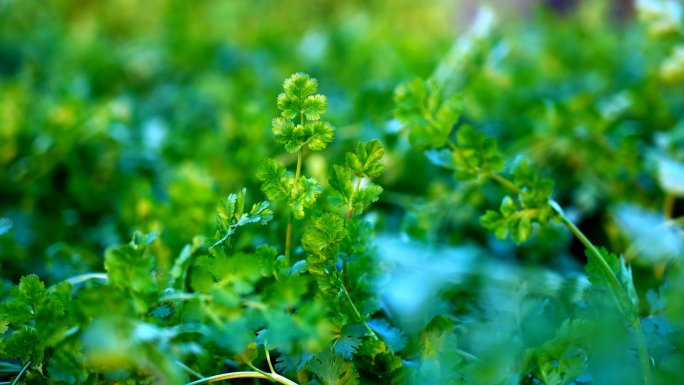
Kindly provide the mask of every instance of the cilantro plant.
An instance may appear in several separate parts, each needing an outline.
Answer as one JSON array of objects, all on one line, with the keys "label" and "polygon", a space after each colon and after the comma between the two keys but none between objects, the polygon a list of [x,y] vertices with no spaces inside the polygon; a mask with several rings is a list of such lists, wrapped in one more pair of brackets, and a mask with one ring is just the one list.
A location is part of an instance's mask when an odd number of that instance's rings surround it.
[{"label": "cilantro plant", "polygon": [[[318,84],[316,80],[303,73],[297,73],[285,81],[283,87],[285,92],[278,95],[277,101],[278,107],[281,111],[281,117],[273,119],[272,128],[277,143],[282,144],[289,153],[297,153],[297,164],[295,174],[286,170],[284,164],[269,158],[262,160],[257,170],[257,178],[263,182],[262,189],[270,200],[285,200],[290,209],[290,217],[287,228],[285,251],[285,265],[289,267],[291,248],[292,228],[294,219],[303,220],[305,216],[305,208],[313,208],[319,195],[322,191],[322,185],[314,178],[308,178],[301,175],[302,161],[302,155],[305,147],[313,151],[319,151],[323,149],[333,140],[335,129],[331,124],[320,120],[320,116],[324,113],[327,103],[327,97],[316,93]],[[292,121],[299,117],[298,125]]]},{"label": "cilantro plant", "polygon": [[[246,188],[217,202],[216,234],[205,239],[198,237],[186,245],[170,267],[160,265],[151,250],[157,235],[136,232],[131,243],[106,250],[104,261],[105,272],[77,276],[47,289],[36,275],[25,276],[10,292],[10,300],[0,304],[1,354],[12,361],[2,363],[7,372],[16,373],[14,381],[69,383],[181,383],[198,384],[243,378],[264,379],[284,384],[310,383],[354,385],[362,381],[401,383],[401,358],[394,354],[402,348],[402,332],[381,319],[371,318],[381,307],[375,283],[380,273],[371,241],[373,225],[357,217],[383,192],[377,184],[362,182],[381,175],[384,149],[377,140],[359,144],[354,152],[347,153],[345,165],[332,165],[330,175],[332,207],[342,206],[347,218],[331,211],[309,218],[304,209],[314,209],[324,186],[315,179],[301,175],[303,148],[319,151],[333,140],[334,127],[318,119],[325,109],[326,97],[315,94],[317,81],[299,72],[284,82],[285,92],[277,98],[283,116],[272,120],[276,143],[284,144],[287,151],[299,153],[296,173],[289,172],[281,162],[265,158],[257,167],[257,177],[263,181],[262,189],[269,199],[285,201],[289,210],[284,256],[276,248],[263,243],[251,251],[238,250],[235,239],[251,225],[266,225],[275,218],[268,201],[257,202],[248,209]],[[300,243],[306,257],[291,264],[292,219],[308,222]],[[238,369],[207,376],[201,373],[224,372],[228,366]],[[3,220],[3,231],[12,227],[10,221]],[[300,122],[296,126],[291,119],[298,117]]]},{"label": "cilantro plant", "polygon": [[[552,199],[554,183],[552,179],[541,177],[525,157],[511,167],[511,177],[507,178],[500,173],[506,168],[503,155],[499,151],[496,139],[490,138],[466,124],[461,125],[456,132],[456,142],[450,139],[452,127],[456,124],[463,110],[462,97],[443,97],[435,81],[417,79],[397,87],[395,94],[396,109],[395,115],[409,131],[409,141],[418,149],[439,152],[439,160],[450,159],[446,166],[453,169],[455,178],[460,181],[478,181],[481,177],[494,180],[514,195],[504,196],[498,210],[488,210],[480,219],[481,225],[493,232],[497,238],[504,239],[510,235],[516,245],[527,241],[533,233],[533,222],[547,228],[550,220],[564,225],[584,245],[588,259],[586,270],[591,283],[611,297],[618,311],[631,323],[637,344],[644,384],[652,384],[651,365],[643,330],[639,317],[639,299],[635,292],[631,270],[625,263],[624,259],[594,245],[565,214],[559,204]],[[536,363],[541,368],[548,363]]]}]

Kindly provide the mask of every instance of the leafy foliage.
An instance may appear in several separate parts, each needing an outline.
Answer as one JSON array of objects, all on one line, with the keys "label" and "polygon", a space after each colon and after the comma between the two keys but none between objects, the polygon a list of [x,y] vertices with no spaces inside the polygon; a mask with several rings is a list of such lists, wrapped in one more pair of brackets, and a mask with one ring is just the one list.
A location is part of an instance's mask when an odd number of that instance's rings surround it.
[{"label": "leafy foliage", "polygon": [[344,362],[341,356],[337,356],[332,349],[327,349],[317,355],[310,363],[311,370],[321,381],[322,385],[353,385],[358,384],[358,374],[351,363]]},{"label": "leafy foliage", "polygon": [[459,96],[454,96],[442,99],[438,85],[433,81],[424,81],[420,79],[415,79],[397,87],[394,96],[396,106],[395,115],[403,124],[412,127],[409,137],[410,143],[419,149],[438,148],[446,145],[450,133],[456,120],[460,117],[463,107],[463,99]]},{"label": "leafy foliage", "polygon": [[[672,384],[681,381],[684,274],[679,259],[682,241],[683,94],[682,7],[677,1],[636,1],[633,15],[616,15],[608,1],[576,2],[556,13],[556,5],[531,5],[523,18],[506,14],[514,6],[479,10],[472,27],[453,37],[453,14],[461,9],[448,2],[431,2],[414,9],[403,0],[379,8],[353,3],[336,4],[274,3],[260,10],[260,23],[255,23],[251,4],[160,2],[152,4],[94,3],[76,9],[66,1],[37,8],[29,2],[10,2],[2,6],[7,21],[0,30],[0,117],[0,263],[0,383],[109,384],[211,382],[236,374],[298,384]],[[285,70],[308,67],[327,78],[319,95],[317,81],[302,72],[290,76],[277,97],[274,88]],[[395,89],[395,120],[390,120],[393,86],[437,64],[430,80],[413,79]],[[247,206],[244,187],[260,187],[269,201]],[[215,204],[217,191],[238,191]],[[274,141],[265,140],[270,121]],[[27,14],[38,23],[26,29]],[[326,113],[341,129],[321,119]],[[426,167],[428,160],[449,171]]]}]

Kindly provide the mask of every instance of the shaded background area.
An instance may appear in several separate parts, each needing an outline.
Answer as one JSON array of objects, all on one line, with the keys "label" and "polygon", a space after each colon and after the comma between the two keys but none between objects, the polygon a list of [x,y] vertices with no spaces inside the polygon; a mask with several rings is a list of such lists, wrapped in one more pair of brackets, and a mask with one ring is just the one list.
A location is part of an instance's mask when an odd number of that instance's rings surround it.
[{"label": "shaded background area", "polygon": [[[360,140],[378,138],[386,145],[388,172],[378,181],[386,190],[369,215],[379,230],[435,244],[478,244],[504,259],[578,271],[583,264],[581,247],[571,244],[570,235],[558,228],[544,230],[520,248],[496,239],[478,224],[479,214],[500,204],[498,186],[458,184],[449,172],[430,164],[428,157],[411,149],[399,124],[392,119],[394,86],[412,78],[434,76],[447,92],[463,93],[467,104],[464,120],[498,139],[509,158],[527,154],[545,175],[556,179],[555,198],[567,207],[594,241],[624,253],[631,241],[620,236],[612,210],[623,202],[660,212],[665,197],[657,182],[656,153],[682,160],[683,123],[682,63],[665,66],[682,37],[655,32],[638,20],[632,2],[586,1],[513,2],[437,1],[194,2],[180,1],[0,1],[0,216],[12,219],[14,229],[0,240],[1,275],[11,281],[32,271],[50,282],[100,268],[104,248],[126,242],[134,230],[162,232],[153,252],[165,267],[194,236],[213,233],[215,200],[247,186],[249,203],[264,199],[254,174],[260,158],[273,155],[290,166],[296,161],[271,140],[270,120],[278,115],[275,100],[284,78],[300,70],[319,79],[319,91],[329,97],[327,119],[337,127],[336,140],[323,156],[310,154],[304,166],[308,174],[326,181],[326,171]],[[268,230],[237,238],[238,246],[249,249],[261,243],[282,244],[284,230],[274,223]],[[646,262],[640,273],[649,279],[658,279]],[[680,201],[670,215],[684,214]],[[489,3],[493,12],[480,10]]]}]

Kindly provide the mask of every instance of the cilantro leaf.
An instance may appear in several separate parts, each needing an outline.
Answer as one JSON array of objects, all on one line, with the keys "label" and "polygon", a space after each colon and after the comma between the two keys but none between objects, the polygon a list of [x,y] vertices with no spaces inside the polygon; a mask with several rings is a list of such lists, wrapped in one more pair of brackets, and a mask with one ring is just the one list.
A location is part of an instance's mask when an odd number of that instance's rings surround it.
[{"label": "cilantro leaf", "polygon": [[294,184],[294,175],[290,172],[286,170],[284,164],[269,158],[265,158],[258,164],[256,178],[263,182],[261,190],[265,193],[269,200],[280,200],[289,198]]},{"label": "cilantro leaf", "polygon": [[413,146],[421,150],[432,148],[441,148],[447,144],[449,134],[463,111],[463,101],[461,96],[457,95],[442,99],[439,88],[434,81],[424,81],[418,78],[412,81],[404,83],[395,89],[394,99],[396,105],[395,116],[405,127],[409,128],[409,140]]},{"label": "cilantro leaf", "polygon": [[313,151],[318,151],[326,148],[327,144],[333,141],[334,137],[335,129],[329,122],[315,121],[305,125],[303,129],[305,137],[304,143]]},{"label": "cilantro leaf", "polygon": [[157,289],[156,281],[152,275],[156,262],[154,257],[144,256],[147,245],[145,240],[150,236],[143,236],[142,233],[136,232],[132,241],[128,244],[117,247],[107,249],[105,253],[104,265],[107,275],[113,286],[121,288],[129,288],[135,292],[144,293],[154,293]]},{"label": "cilantro leaf", "polygon": [[258,247],[255,252],[259,260],[259,263],[261,274],[266,277],[276,275],[280,268],[279,262],[276,258],[277,254],[278,254],[276,249],[268,245],[265,244]]},{"label": "cilantro leaf", "polygon": [[288,152],[295,152],[299,151],[302,145],[306,140],[305,138],[304,127],[300,125],[295,126],[295,125],[290,119],[279,117],[272,120],[272,131],[274,135],[274,140],[276,143],[283,144]]},{"label": "cilantro leaf", "polygon": [[43,363],[45,348],[37,330],[29,326],[25,326],[13,334],[9,339],[5,341],[4,348],[4,354],[10,357],[19,357],[25,363],[29,361],[29,360],[35,363]]},{"label": "cilantro leaf", "polygon": [[303,103],[302,108],[307,119],[312,120],[318,120],[322,114],[326,111],[327,99],[324,95],[311,95],[305,98]]},{"label": "cilantro leaf", "polygon": [[372,203],[377,201],[379,197],[383,190],[378,184],[370,183],[363,188],[359,189],[353,196],[352,203],[353,201],[353,214],[360,214],[366,206]]},{"label": "cilantro leaf", "polygon": [[293,75],[285,81],[283,87],[285,92],[280,94],[277,99],[278,108],[282,110],[281,115],[286,118],[293,119],[299,114],[304,114],[309,120],[317,120],[324,111],[328,100],[322,95],[313,95],[317,89],[317,80],[304,73],[299,72]]},{"label": "cilantro leaf", "polygon": [[304,208],[314,208],[317,198],[323,190],[321,183],[314,178],[307,178],[302,176],[292,188],[291,193],[290,205],[292,209],[295,218],[300,220],[305,217]]},{"label": "cilantro leaf", "polygon": [[283,373],[287,373],[293,371],[297,372],[301,370],[314,356],[312,353],[305,352],[295,355],[291,355],[282,353],[276,360],[275,368]]},{"label": "cilantro leaf", "polygon": [[335,352],[342,355],[344,359],[350,360],[362,342],[361,338],[367,334],[367,330],[362,324],[356,323],[348,324],[343,327],[337,340],[333,345]]},{"label": "cilantro leaf", "polygon": [[373,319],[366,323],[385,341],[385,342],[389,349],[394,353],[402,350],[406,346],[407,338],[405,334],[399,329],[392,327],[385,319]]},{"label": "cilantro leaf", "polygon": [[[628,314],[637,315],[639,306],[639,299],[634,286],[632,275],[631,266],[627,266],[623,256],[618,257],[602,247],[597,249],[601,254],[611,270],[616,277],[622,289],[619,293],[615,293],[618,297],[618,301],[621,308]],[[586,250],[585,253],[588,259],[587,265],[585,266],[585,270],[592,285],[594,290],[600,292],[612,291],[610,283],[593,254]]]},{"label": "cilantro leaf", "polygon": [[332,204],[341,205],[348,205],[351,201],[354,190],[351,180],[351,172],[345,167],[337,165],[332,165],[330,169],[328,181],[332,189],[335,190],[335,194],[330,199]]},{"label": "cilantro leaf", "polygon": [[343,240],[347,233],[344,227],[344,221],[337,214],[328,213],[316,219],[312,225],[307,227],[302,238],[302,247],[308,253],[314,255],[323,255],[331,258],[336,256],[339,243]]},{"label": "cilantro leaf", "polygon": [[384,154],[384,149],[378,140],[372,140],[366,143],[359,143],[355,153],[350,152],[346,154],[346,162],[348,167],[359,177],[376,177],[382,173],[385,170],[386,166],[380,163],[379,163]]},{"label": "cilantro leaf", "polygon": [[464,181],[474,180],[484,171],[496,172],[502,170],[505,164],[502,155],[498,152],[496,139],[492,138],[487,138],[485,134],[477,131],[468,125],[462,125],[457,132],[458,145],[453,152],[456,179]]},{"label": "cilantro leaf", "polygon": [[311,371],[322,381],[323,385],[353,385],[358,384],[358,374],[352,363],[344,361],[341,355],[335,355],[333,349],[325,349],[314,357],[309,364]]}]

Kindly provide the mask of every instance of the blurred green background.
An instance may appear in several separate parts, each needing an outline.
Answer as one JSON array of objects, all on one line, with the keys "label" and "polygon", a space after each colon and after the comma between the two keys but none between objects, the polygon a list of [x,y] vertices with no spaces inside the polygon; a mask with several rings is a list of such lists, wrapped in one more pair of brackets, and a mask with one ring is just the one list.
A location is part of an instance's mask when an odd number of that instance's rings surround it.
[{"label": "blurred green background", "polygon": [[[386,146],[388,171],[378,182],[386,190],[369,215],[380,232],[435,244],[477,244],[503,259],[579,271],[584,263],[582,248],[558,227],[544,230],[520,248],[496,239],[479,225],[478,216],[499,204],[502,195],[497,185],[457,184],[450,172],[430,164],[439,154],[423,154],[411,148],[399,123],[393,119],[393,89],[413,77],[434,77],[446,92],[462,93],[466,99],[465,120],[498,140],[509,161],[526,154],[545,175],[556,179],[555,195],[596,243],[623,253],[632,241],[621,234],[613,211],[620,203],[660,212],[666,198],[658,184],[656,155],[683,162],[684,122],[684,54],[675,54],[682,43],[681,17],[652,6],[667,2],[555,1],[250,1],[30,1],[0,0],[0,215],[13,221],[13,229],[0,239],[1,275],[11,282],[32,271],[50,283],[83,272],[100,271],[103,249],[126,242],[134,230],[161,231],[161,241],[152,246],[161,266],[167,266],[193,236],[213,233],[215,200],[247,186],[249,203],[264,199],[254,174],[260,158],[273,155],[291,167],[297,160],[271,141],[270,120],[278,115],[275,100],[284,79],[299,70],[319,79],[319,91],[329,97],[327,119],[337,127],[336,140],[323,154],[309,154],[304,165],[306,173],[325,181],[327,169],[359,141],[377,138]],[[241,247],[252,247],[267,241],[282,247],[283,221],[237,239]],[[640,273],[651,281],[659,278],[647,260]],[[671,216],[683,215],[682,202],[676,202]],[[276,216],[287,208],[276,206]]]}]

